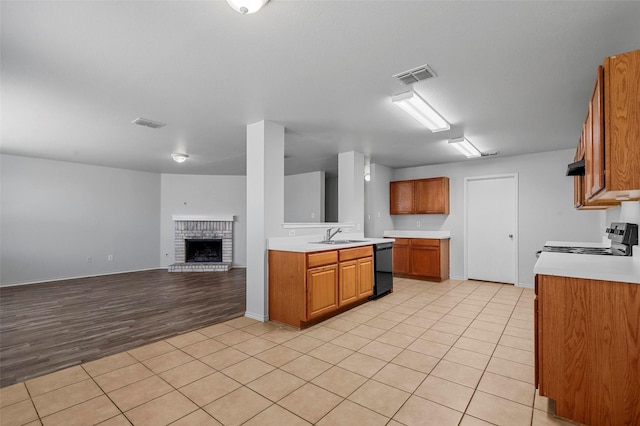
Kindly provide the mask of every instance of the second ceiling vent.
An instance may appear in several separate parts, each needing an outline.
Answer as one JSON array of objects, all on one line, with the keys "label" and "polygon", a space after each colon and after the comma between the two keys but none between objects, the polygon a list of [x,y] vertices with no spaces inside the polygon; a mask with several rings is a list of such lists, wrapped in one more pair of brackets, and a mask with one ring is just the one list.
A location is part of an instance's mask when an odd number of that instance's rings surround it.
[{"label": "second ceiling vent", "polygon": [[163,127],[167,124],[139,117],[132,121],[131,123],[134,124],[151,128],[155,129]]},{"label": "second ceiling vent", "polygon": [[404,84],[408,85],[431,78],[437,76],[433,70],[426,64],[410,70],[402,72],[393,76],[393,77],[397,79]]}]

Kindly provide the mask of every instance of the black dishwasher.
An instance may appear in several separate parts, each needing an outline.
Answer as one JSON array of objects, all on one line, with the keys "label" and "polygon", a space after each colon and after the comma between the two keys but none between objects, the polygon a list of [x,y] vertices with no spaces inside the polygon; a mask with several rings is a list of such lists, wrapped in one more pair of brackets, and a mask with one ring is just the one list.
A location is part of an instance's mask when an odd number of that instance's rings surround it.
[{"label": "black dishwasher", "polygon": [[374,266],[375,274],[373,294],[368,299],[375,299],[392,292],[393,286],[392,255],[393,242],[382,242],[374,245]]}]

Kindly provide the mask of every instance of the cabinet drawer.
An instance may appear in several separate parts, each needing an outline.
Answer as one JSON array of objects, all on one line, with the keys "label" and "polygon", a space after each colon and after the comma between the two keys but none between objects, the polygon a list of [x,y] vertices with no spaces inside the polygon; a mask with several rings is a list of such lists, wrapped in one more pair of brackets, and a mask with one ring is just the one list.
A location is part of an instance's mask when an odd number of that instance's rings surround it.
[{"label": "cabinet drawer", "polygon": [[393,246],[400,245],[404,246],[409,245],[409,244],[411,240],[407,238],[395,238],[394,236],[395,240],[393,243],[395,245]]},{"label": "cabinet drawer", "polygon": [[340,250],[339,254],[339,258],[341,262],[365,257],[370,257],[373,253],[372,246],[363,246],[365,247],[360,247],[345,249]]},{"label": "cabinet drawer", "polygon": [[428,246],[439,247],[440,245],[440,240],[438,239],[424,239],[420,238],[422,239],[412,239],[410,243],[414,246]]},{"label": "cabinet drawer", "polygon": [[334,250],[332,251],[328,251],[309,254],[307,256],[307,267],[310,268],[326,265],[337,263],[338,259],[338,252]]}]

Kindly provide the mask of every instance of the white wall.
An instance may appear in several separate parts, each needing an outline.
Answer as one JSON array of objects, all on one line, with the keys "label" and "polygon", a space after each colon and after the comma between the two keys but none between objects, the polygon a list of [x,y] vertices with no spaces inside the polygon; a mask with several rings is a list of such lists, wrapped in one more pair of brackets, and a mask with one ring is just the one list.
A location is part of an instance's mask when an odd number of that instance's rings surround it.
[{"label": "white wall", "polygon": [[385,230],[390,230],[394,229],[394,224],[389,213],[390,202],[389,197],[389,184],[393,179],[394,172],[392,168],[377,164],[371,164],[370,169],[371,180],[365,183],[365,202],[366,206],[365,223],[365,236],[369,238],[382,238]]},{"label": "white wall", "polygon": [[[7,155],[0,155],[1,178],[1,208],[0,233],[1,249],[0,285],[35,282],[155,268],[159,266],[158,258],[160,215],[160,175],[151,173]],[[108,255],[113,255],[113,261],[107,261]]]},{"label": "white wall", "polygon": [[284,176],[284,222],[290,223],[297,222],[311,223],[325,221],[325,173],[321,171],[292,175]]},{"label": "white wall", "polygon": [[214,176],[161,174],[160,232],[160,265],[165,268],[175,262],[174,225],[172,218],[173,214],[190,215],[216,215],[223,216],[234,215],[233,234],[233,266],[246,266],[246,176]]},{"label": "white wall", "polygon": [[640,201],[627,201],[629,202],[624,202],[618,207],[606,210],[606,219],[605,223],[607,227],[611,222],[624,222],[631,223],[640,224]]},{"label": "white wall", "polygon": [[[578,211],[573,206],[573,179],[564,175],[567,164],[573,161],[574,150],[563,150],[536,154],[499,158],[485,158],[449,164],[401,169],[395,170],[394,180],[400,180],[444,176],[450,178],[450,215],[397,215],[392,217],[395,229],[450,230],[452,234],[451,243],[451,278],[460,278],[464,276],[464,178],[500,174],[517,173],[519,177],[519,280],[520,285],[532,286],[534,277],[532,271],[536,260],[535,252],[541,249],[547,240],[600,242],[604,233],[603,222],[604,213],[597,211]],[[416,224],[418,219],[421,223],[420,229]]]},{"label": "white wall", "polygon": [[341,153],[338,156],[338,218],[339,222],[348,223],[353,223],[357,226],[352,230],[363,234],[365,211],[364,188],[364,155],[354,151]]}]

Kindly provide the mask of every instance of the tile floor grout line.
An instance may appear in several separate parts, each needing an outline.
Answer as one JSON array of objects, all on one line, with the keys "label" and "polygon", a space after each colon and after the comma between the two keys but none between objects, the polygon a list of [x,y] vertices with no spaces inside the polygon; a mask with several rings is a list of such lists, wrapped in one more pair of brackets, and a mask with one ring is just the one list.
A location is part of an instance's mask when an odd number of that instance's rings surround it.
[{"label": "tile floor grout line", "polygon": [[[253,390],[248,385],[253,382],[276,370],[291,374],[281,369],[281,367],[305,355],[319,361],[329,363],[329,368],[310,379],[302,379],[305,384],[309,384],[319,386],[311,382],[333,367],[340,368],[339,365],[342,360],[335,363],[333,362],[328,362],[323,359],[311,354],[314,350],[328,344],[336,344],[332,342],[337,338],[346,334],[357,336],[359,335],[350,332],[362,325],[367,325],[366,323],[373,319],[377,318],[385,313],[390,312],[399,315],[406,315],[405,319],[399,320],[395,319],[391,320],[384,318],[382,318],[396,324],[390,328],[379,328],[375,326],[369,326],[379,330],[382,333],[373,338],[361,336],[358,336],[369,341],[365,345],[360,347],[356,350],[349,348],[345,349],[352,351],[352,354],[358,353],[366,356],[370,356],[363,352],[360,352],[362,348],[374,342],[377,342],[394,348],[399,350],[398,354],[389,360],[372,357],[385,363],[370,377],[364,377],[365,381],[344,397],[335,393],[329,389],[321,388],[340,398],[341,402],[337,404],[334,408],[325,413],[321,419],[327,415],[346,400],[347,400],[372,412],[387,417],[386,415],[380,413],[373,409],[369,408],[349,399],[352,395],[364,386],[367,382],[374,382],[389,386],[400,391],[408,393],[408,397],[389,419],[387,422],[398,421],[392,418],[401,410],[409,399],[413,396],[420,397],[414,393],[418,390],[418,389],[431,374],[431,373],[441,362],[451,350],[455,347],[459,349],[468,350],[471,352],[486,355],[484,353],[471,349],[465,349],[454,346],[460,339],[466,331],[473,327],[472,326],[473,322],[478,321],[478,316],[484,313],[488,315],[495,315],[495,314],[483,312],[491,303],[499,303],[502,305],[507,305],[500,296],[500,289],[495,290],[489,300],[480,300],[483,303],[482,308],[478,312],[474,312],[475,316],[471,318],[459,316],[452,312],[455,309],[466,300],[479,300],[471,298],[478,289],[482,288],[482,285],[477,286],[471,291],[465,293],[461,292],[453,292],[457,294],[450,294],[454,289],[462,286],[466,281],[460,281],[455,286],[451,287],[445,292],[437,291],[430,291],[434,286],[418,292],[413,291],[409,292],[397,303],[385,303],[385,306],[377,306],[380,311],[375,316],[371,317],[367,320],[363,323],[354,322],[356,326],[346,330],[335,329],[328,327],[333,330],[341,332],[329,340],[319,339],[310,335],[305,337],[307,337],[320,341],[319,345],[312,349],[302,353],[302,354],[290,361],[280,366],[276,366],[267,362],[267,364],[274,368],[271,371],[254,378],[246,384],[239,383],[239,389],[243,387],[250,391],[262,396],[260,393]],[[408,348],[414,342],[421,338],[426,333],[435,325],[440,322],[447,324],[460,326],[462,325],[455,322],[449,322],[444,318],[449,315],[460,318],[464,318],[470,320],[469,325],[465,325],[462,332],[458,334],[456,339],[450,344],[448,349],[442,356],[438,357],[437,363],[426,374],[420,370],[416,370],[412,368],[393,363],[393,360],[396,359],[399,354],[405,351],[415,352]],[[406,320],[412,317],[418,312],[430,306],[429,305],[440,308],[446,308],[446,312],[439,312],[440,317],[436,320],[419,335],[417,336],[409,335],[402,333],[396,333],[410,338],[412,338],[411,343],[404,345],[397,346],[396,344],[388,343],[378,340],[382,336],[388,333],[395,333],[395,332],[391,330],[401,324],[412,325],[404,322]],[[421,380],[419,384],[415,387],[413,391],[408,392],[395,386],[383,382],[378,379],[374,378],[381,370],[390,365],[391,364],[396,365],[421,374],[425,374],[425,378]],[[503,336],[508,336],[521,339],[519,336],[511,336],[504,333],[518,307],[518,303],[525,298],[523,298],[524,292],[520,291],[518,297],[513,304],[509,303],[508,306],[511,306],[511,310],[505,324],[502,329],[498,342],[495,343],[488,362],[489,362],[493,359],[499,343]],[[242,343],[242,341],[230,346],[227,345],[223,348],[210,354],[206,354],[201,357],[193,356],[185,352],[183,348],[190,345],[184,345],[180,347],[165,341],[176,336],[171,336],[162,340],[173,348],[172,352],[175,350],[180,350],[180,352],[187,355],[191,360],[185,363],[177,365],[166,371],[174,369],[196,360],[199,361],[204,357],[229,348],[234,349],[234,347]],[[404,303],[411,302],[413,299],[425,294],[429,295],[428,301],[424,302],[425,298],[420,301],[416,300],[413,302],[424,306],[420,308],[411,307],[410,309],[415,309],[414,313],[409,314],[393,311],[395,309],[402,307]],[[265,362],[258,358],[259,355],[271,349],[280,348],[287,348],[293,350],[293,349],[283,345],[292,338],[279,343],[266,339],[275,344],[274,346],[252,354],[240,351],[248,357],[246,359],[254,358],[256,361]],[[276,402],[265,397],[269,402],[269,406],[261,410],[246,421],[249,421],[274,405],[278,405],[279,408],[285,408],[277,403],[300,388],[296,388],[280,398]],[[88,374],[91,379],[100,389],[103,393],[117,408],[120,414],[116,414],[115,417],[122,414],[128,419],[125,413],[117,406],[106,392],[98,385],[93,376],[91,376],[85,368],[81,364],[81,368]],[[486,365],[482,371],[482,375],[475,386],[473,393],[462,413],[461,422],[465,415],[470,403],[478,388],[479,384],[486,372],[487,367]],[[251,323],[250,325],[238,326],[234,324],[233,329],[215,336],[211,337],[203,334],[207,339],[219,342],[216,337],[229,333],[243,329],[252,325]],[[205,363],[207,365],[213,369],[213,372],[192,381],[182,386],[183,387],[203,378],[216,373],[219,372],[231,380],[236,381],[231,376],[227,376],[227,374]],[[439,305],[437,302],[440,298],[443,302],[447,296],[456,301],[455,305],[449,306]],[[164,355],[163,353],[154,357],[151,357],[141,361],[135,358],[136,362],[148,368],[144,362],[151,359]],[[261,338],[261,336],[270,332],[270,331],[260,334],[248,333],[252,335],[252,336],[245,340],[251,340],[257,338]],[[203,408],[187,397],[190,401],[194,403],[197,409],[181,417],[185,417],[196,411]],[[166,380],[161,377],[162,372],[157,373],[151,369],[152,374],[163,380],[166,384]],[[180,389],[168,383],[172,390],[171,392],[176,391],[183,395]],[[113,390],[121,389],[127,386],[137,383],[147,378],[142,379]],[[326,327],[328,324],[319,323],[316,328]],[[310,330],[306,333],[302,333],[296,337],[303,336],[314,331]],[[237,364],[243,361],[239,361],[224,367],[227,368]],[[413,285],[411,286],[407,286],[406,289],[414,288],[418,285]],[[297,414],[285,409],[288,412],[299,418]],[[33,402],[30,392],[28,392],[28,398]],[[142,404],[141,405],[158,398],[162,397],[163,395],[152,399]],[[448,408],[448,406],[435,402],[438,405]],[[232,392],[229,392],[217,399],[220,399]],[[473,338],[468,339],[485,342],[481,340]],[[435,343],[427,339],[422,339],[428,342]],[[446,332],[438,331],[439,333],[450,334]],[[522,350],[516,347],[510,347],[513,349]],[[504,399],[508,401],[517,403],[519,402]],[[203,329],[201,327],[193,332]],[[36,413],[40,419],[39,414],[36,409]],[[428,356],[419,352],[415,353]],[[533,406],[527,408],[536,409]],[[172,422],[178,421],[180,419],[177,419]],[[395,294],[401,294],[400,291]],[[502,300],[493,300],[497,298]],[[360,375],[358,373],[352,372],[355,374]],[[181,335],[188,334],[186,332]],[[533,415],[531,418],[533,422]],[[197,341],[192,344],[198,343]],[[433,299],[430,297],[436,297]],[[448,379],[442,379],[449,381]],[[497,396],[499,398],[503,397]]]},{"label": "tile floor grout line", "polygon": [[[469,400],[465,409],[465,413],[466,413],[477,391],[482,392],[478,388],[482,379],[487,371],[485,367],[479,380],[476,386],[470,399]],[[490,357],[489,363],[493,357],[498,346],[500,340],[504,334],[504,329],[497,343]],[[535,388],[534,391],[534,400],[531,407],[528,407],[523,404],[519,404],[532,409],[531,414],[530,425],[533,421],[533,413],[534,415],[533,409],[534,409],[533,405],[535,402]],[[518,403],[517,401],[513,401],[502,397],[498,395],[489,394],[508,401]],[[517,300],[512,311],[516,308],[517,304]],[[518,299],[519,301],[523,293],[522,291]],[[512,313],[509,317],[510,321]],[[480,420],[487,421],[482,419]],[[506,330],[506,324],[505,327]],[[507,323],[508,325],[508,320]],[[487,366],[488,368],[488,363]],[[497,373],[492,373],[495,374]],[[505,377],[507,376],[502,376]]]}]

